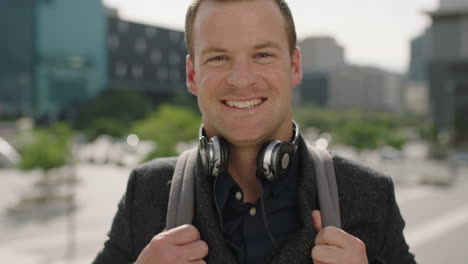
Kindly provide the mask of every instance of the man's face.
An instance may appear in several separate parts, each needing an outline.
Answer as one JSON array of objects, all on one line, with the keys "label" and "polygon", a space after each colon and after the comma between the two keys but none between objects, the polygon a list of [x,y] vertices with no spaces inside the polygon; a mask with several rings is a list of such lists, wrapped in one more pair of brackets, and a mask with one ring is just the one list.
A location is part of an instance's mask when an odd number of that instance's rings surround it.
[{"label": "man's face", "polygon": [[193,36],[194,44],[193,53],[194,59],[187,57],[187,85],[190,91],[198,97],[198,103],[202,114],[205,130],[208,136],[222,136],[231,143],[239,145],[259,144],[274,138],[289,140],[292,119],[291,108],[292,90],[301,80],[300,52],[297,48],[291,57],[285,26],[286,21],[277,5],[272,0],[258,0],[254,1],[235,1],[222,3],[209,1],[202,4],[198,11],[194,25]]}]

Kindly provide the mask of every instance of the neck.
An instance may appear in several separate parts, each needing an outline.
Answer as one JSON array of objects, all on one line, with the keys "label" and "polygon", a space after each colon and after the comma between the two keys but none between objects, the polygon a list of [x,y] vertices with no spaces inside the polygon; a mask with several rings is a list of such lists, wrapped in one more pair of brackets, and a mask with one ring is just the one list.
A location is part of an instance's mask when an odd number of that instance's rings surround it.
[{"label": "neck", "polygon": [[259,146],[240,147],[231,145],[229,147],[229,163],[228,170],[231,175],[235,181],[239,184],[244,193],[244,202],[254,202],[258,199],[260,195],[257,181],[256,176],[256,160]]},{"label": "neck", "polygon": [[256,202],[260,196],[260,192],[256,176],[256,164],[258,152],[263,142],[263,141],[275,138],[284,141],[291,140],[293,132],[292,131],[292,123],[286,123],[277,129],[275,134],[262,140],[262,142],[250,142],[254,144],[237,144],[232,142],[228,142],[229,146],[229,152],[228,171],[233,178],[244,192],[244,202]]}]

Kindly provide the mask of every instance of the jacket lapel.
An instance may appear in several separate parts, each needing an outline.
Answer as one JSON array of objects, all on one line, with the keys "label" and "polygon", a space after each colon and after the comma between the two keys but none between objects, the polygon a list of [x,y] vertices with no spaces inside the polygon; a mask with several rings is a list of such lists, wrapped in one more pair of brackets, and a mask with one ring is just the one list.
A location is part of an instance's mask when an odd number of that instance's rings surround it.
[{"label": "jacket lapel", "polygon": [[[298,154],[300,155],[301,162],[300,177],[298,195],[299,208],[302,222],[302,226],[301,230],[291,236],[285,244],[281,248],[280,253],[272,258],[270,263],[293,263],[298,264],[305,263],[310,264],[312,260],[311,257],[311,251],[314,245],[314,241],[316,234],[313,224],[311,214],[312,210],[318,209],[318,197],[316,187],[315,171],[311,156],[306,145],[305,141],[301,138],[299,142]],[[235,258],[225,243],[223,236],[220,230],[219,220],[213,200],[212,179],[204,174],[200,159],[198,159],[196,170],[195,189],[195,207],[194,224],[201,233],[201,237],[208,245],[209,249],[209,253],[206,259],[207,263],[222,263],[233,264],[237,263]]]},{"label": "jacket lapel", "polygon": [[298,154],[300,155],[301,163],[300,177],[298,195],[299,208],[302,222],[302,226],[301,230],[291,236],[288,240],[282,247],[279,254],[274,257],[271,263],[290,263],[293,259],[295,263],[306,263],[310,264],[312,260],[311,255],[311,251],[314,245],[314,240],[317,233],[313,225],[311,213],[314,210],[318,209],[318,197],[316,187],[315,171],[311,156],[305,142],[302,138],[299,142]]},{"label": "jacket lapel", "polygon": [[201,235],[201,239],[205,241],[208,245],[209,249],[208,255],[205,259],[207,263],[220,263],[235,264],[236,262],[235,258],[225,243],[220,229],[219,220],[213,198],[212,179],[206,175],[203,171],[200,159],[198,158],[197,167],[196,165],[195,192],[195,201],[194,224],[199,230]]}]

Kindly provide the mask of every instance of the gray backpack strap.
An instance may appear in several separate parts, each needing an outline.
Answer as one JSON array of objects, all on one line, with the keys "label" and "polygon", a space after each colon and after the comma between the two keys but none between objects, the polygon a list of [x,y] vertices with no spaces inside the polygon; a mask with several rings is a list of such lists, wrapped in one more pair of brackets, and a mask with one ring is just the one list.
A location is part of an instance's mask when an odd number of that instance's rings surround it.
[{"label": "gray backpack strap", "polygon": [[194,148],[184,152],[178,157],[174,171],[170,190],[166,220],[166,230],[167,230],[186,224],[192,224],[194,212],[194,188],[195,190],[194,181],[195,176],[194,174],[194,170],[197,158],[198,148]]},{"label": "gray backpack strap", "polygon": [[[191,224],[193,219],[194,211],[194,171],[198,150],[195,148],[184,152],[178,157],[173,175],[168,205],[166,220],[166,230],[185,224]],[[318,194],[323,226],[333,226],[341,228],[341,223],[337,185],[334,170],[333,161],[331,155],[325,150],[309,146],[309,151],[312,155],[316,173]]]},{"label": "gray backpack strap", "polygon": [[322,221],[323,226],[333,226],[341,228],[341,221],[337,186],[332,157],[328,151],[310,146],[307,147],[313,158],[317,181],[317,187],[319,198],[319,203],[321,211]]}]

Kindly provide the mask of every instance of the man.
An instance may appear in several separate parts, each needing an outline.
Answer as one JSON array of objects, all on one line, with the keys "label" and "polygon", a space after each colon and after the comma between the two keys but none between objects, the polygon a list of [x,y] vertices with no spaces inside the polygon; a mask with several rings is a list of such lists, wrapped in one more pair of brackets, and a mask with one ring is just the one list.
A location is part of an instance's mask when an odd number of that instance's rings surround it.
[{"label": "man", "polygon": [[165,221],[170,183],[176,158],[157,159],[134,170],[129,180],[126,194],[121,201],[104,249],[97,257],[94,263],[264,263],[415,263],[402,234],[404,223],[395,200],[392,182],[387,177],[337,156],[333,157],[339,194],[342,228],[322,227],[315,180],[314,167],[305,142],[299,137],[296,152],[286,178],[274,183],[258,179],[257,157],[263,143],[273,140],[290,141],[294,136],[291,105],[292,90],[301,80],[301,56],[296,44],[296,35],[291,13],[284,0],[198,0],[188,9],[186,21],[186,40],[189,53],[186,63],[187,86],[190,92],[197,96],[202,115],[204,135],[208,138],[220,137],[225,140],[228,151],[227,171],[216,177],[207,176],[200,158],[196,166],[195,191],[195,214],[193,224],[165,230]]}]

